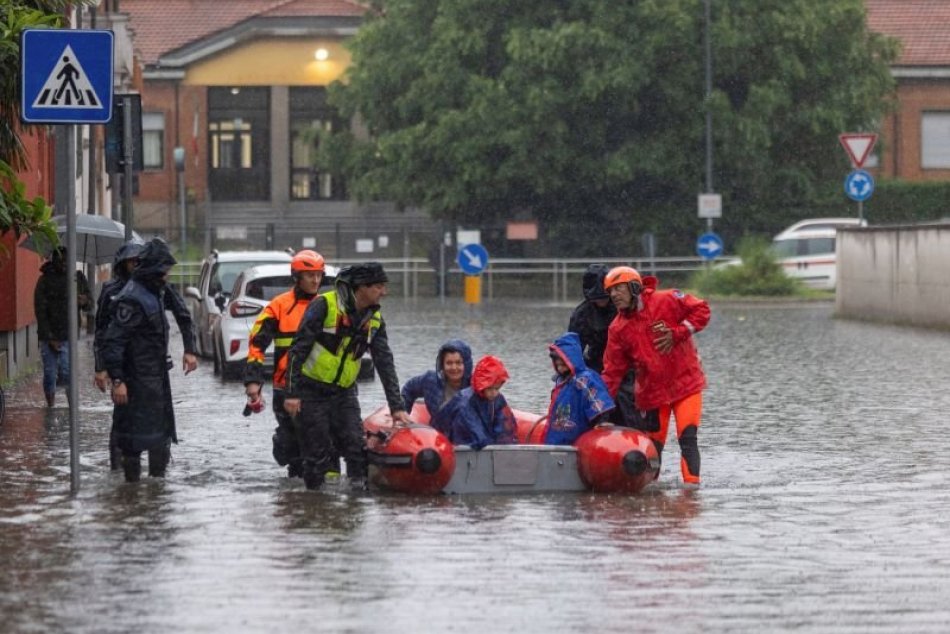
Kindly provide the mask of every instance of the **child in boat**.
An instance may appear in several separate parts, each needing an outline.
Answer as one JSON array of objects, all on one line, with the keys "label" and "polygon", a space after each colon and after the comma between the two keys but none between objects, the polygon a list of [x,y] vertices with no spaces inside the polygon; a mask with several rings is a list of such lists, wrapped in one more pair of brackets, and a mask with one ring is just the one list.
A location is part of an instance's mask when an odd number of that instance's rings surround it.
[{"label": "child in boat", "polygon": [[588,368],[585,363],[579,336],[573,332],[568,332],[559,337],[548,349],[556,373],[547,417],[548,421],[544,442],[549,445],[569,445],[574,443],[580,435],[600,422],[605,422],[615,405],[604,383],[598,373]]},{"label": "child in boat", "polygon": [[458,339],[450,339],[441,345],[437,354],[436,369],[411,378],[404,384],[401,393],[406,411],[411,413],[416,400],[422,397],[431,418],[459,392],[470,385],[473,366],[471,349],[465,341]]},{"label": "child in boat", "polygon": [[472,373],[471,386],[460,391],[433,416],[432,426],[448,437],[454,445],[467,445],[477,450],[491,444],[517,444],[515,417],[500,390],[509,377],[503,363],[495,357],[488,355],[479,360]]}]

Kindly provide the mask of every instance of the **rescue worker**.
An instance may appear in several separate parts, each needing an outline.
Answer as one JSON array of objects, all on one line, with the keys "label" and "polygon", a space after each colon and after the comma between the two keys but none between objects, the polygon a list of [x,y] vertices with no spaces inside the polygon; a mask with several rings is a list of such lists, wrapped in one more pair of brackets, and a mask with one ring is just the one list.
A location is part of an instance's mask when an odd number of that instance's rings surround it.
[{"label": "rescue worker", "polygon": [[368,350],[372,357],[394,421],[398,424],[411,423],[399,392],[399,384],[383,318],[380,312],[380,302],[387,292],[388,278],[381,264],[370,262],[344,268],[339,272],[334,290],[318,296],[309,305],[288,354],[287,382],[284,406],[286,412],[294,418],[302,461],[303,478],[307,489],[320,489],[333,464],[334,449],[338,450],[346,462],[348,477],[354,487],[365,486],[367,467],[365,444],[356,383],[363,354]]},{"label": "rescue worker", "polygon": [[582,433],[602,422],[606,422],[615,404],[598,373],[587,367],[583,355],[579,336],[573,332],[568,332],[558,338],[549,348],[549,354],[555,371],[554,382],[548,413],[544,443],[550,445],[572,445]]},{"label": "rescue worker", "polygon": [[[104,393],[110,385],[108,374],[104,367],[100,354],[101,339],[107,328],[111,319],[114,306],[113,299],[120,293],[131,277],[132,271],[139,262],[139,257],[145,245],[139,240],[132,239],[126,242],[116,253],[113,264],[113,278],[103,284],[97,302],[93,347],[95,368],[94,384]],[[181,333],[184,349],[183,366],[197,365],[197,361],[194,329],[191,314],[180,294],[168,286],[163,295],[165,309],[172,312]],[[110,470],[118,470],[121,466],[121,454],[115,442],[115,430],[113,425],[110,435]]]},{"label": "rescue worker", "polygon": [[[55,403],[56,386],[67,383],[70,372],[70,364],[68,340],[69,323],[66,251],[65,247],[58,247],[51,255],[49,260],[41,266],[41,275],[34,290],[34,309],[37,321],[37,334],[43,367],[43,388],[47,406],[51,408]],[[75,271],[74,277],[77,288],[77,303],[79,311],[87,309],[91,304],[88,283],[81,271]]]},{"label": "rescue worker", "polygon": [[[117,445],[122,453],[122,465],[127,483],[138,481],[141,475],[141,453],[147,450],[149,457],[148,474],[153,477],[164,477],[170,457],[170,444],[177,441],[169,375],[172,363],[168,355],[169,327],[165,312],[165,296],[168,273],[176,261],[163,240],[155,237],[143,247],[137,267],[132,272],[131,279],[114,299],[113,315],[100,342],[101,359],[111,381],[114,407],[113,420]],[[183,362],[185,374],[192,372],[198,365],[192,354],[186,353]]]},{"label": "rescue worker", "polygon": [[582,347],[583,357],[587,367],[597,372],[603,370],[603,355],[607,340],[607,330],[617,312],[603,286],[603,279],[609,269],[605,264],[590,264],[584,274],[582,280],[582,288],[584,299],[574,310],[569,320],[568,331],[577,333]]},{"label": "rescue worker", "polygon": [[252,411],[260,411],[263,407],[262,387],[265,380],[264,370],[265,352],[270,344],[274,343],[272,383],[273,387],[272,408],[278,423],[272,438],[273,456],[278,465],[287,467],[289,477],[300,477],[302,473],[300,450],[292,418],[284,409],[288,351],[309,304],[318,293],[325,273],[325,262],[323,256],[313,250],[304,250],[295,254],[291,261],[291,273],[294,280],[293,288],[275,297],[263,310],[250,331],[248,355],[244,373],[244,382],[248,408]]},{"label": "rescue worker", "polygon": [[411,414],[414,402],[419,398],[423,399],[431,418],[461,390],[470,385],[473,368],[471,349],[465,341],[458,339],[450,339],[441,345],[437,354],[435,370],[430,370],[407,381],[401,391],[405,411]]},{"label": "rescue worker", "polygon": [[432,420],[432,426],[441,432],[455,445],[467,445],[477,450],[491,444],[518,444],[516,422],[512,411],[500,390],[509,377],[507,370],[499,358],[488,355],[479,360],[473,371],[471,385],[461,391],[439,410]]},{"label": "rescue worker", "polygon": [[657,290],[658,279],[650,275],[644,278],[632,267],[620,266],[609,270],[603,284],[619,313],[609,328],[602,376],[612,397],[617,393],[624,376],[629,369],[636,368],[635,401],[639,409],[659,409],[658,428],[645,430],[661,453],[665,442],[671,415],[676,418],[676,432],[681,451],[681,470],[683,481],[688,485],[700,485],[700,455],[697,439],[702,410],[702,391],[706,385],[706,378],[692,336],[708,324],[710,312],[707,302],[677,290]]},{"label": "rescue worker", "polygon": [[[601,372],[603,368],[603,356],[606,345],[608,328],[616,315],[617,311],[603,285],[603,280],[609,269],[605,264],[590,264],[582,279],[582,288],[585,299],[574,309],[567,329],[579,335],[585,362],[590,369]],[[612,422],[619,425],[640,429],[647,425],[655,428],[657,424],[657,410],[651,410],[642,412],[636,408],[633,399],[634,372],[632,370],[624,376],[623,383],[615,398],[615,408],[611,413]]]}]

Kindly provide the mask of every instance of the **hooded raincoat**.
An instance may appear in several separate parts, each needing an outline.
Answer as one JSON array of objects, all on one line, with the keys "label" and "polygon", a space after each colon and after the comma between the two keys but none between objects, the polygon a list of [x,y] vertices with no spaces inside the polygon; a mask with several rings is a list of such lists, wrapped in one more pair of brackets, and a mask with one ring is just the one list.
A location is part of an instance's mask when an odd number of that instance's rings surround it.
[{"label": "hooded raincoat", "polygon": [[447,436],[454,445],[467,445],[477,450],[491,444],[517,444],[515,417],[505,399],[500,393],[492,401],[484,397],[484,391],[492,386],[501,385],[510,377],[501,361],[491,355],[482,358],[474,368],[471,386],[461,391],[432,417],[432,426]]},{"label": "hooded raincoat", "polygon": [[552,354],[556,354],[567,366],[570,372],[568,376],[556,375],[547,417],[548,423],[545,438],[545,445],[569,445],[574,443],[581,434],[589,429],[594,421],[614,408],[614,403],[599,375],[586,366],[578,335],[573,332],[568,332],[557,339],[549,348]]},{"label": "hooded raincoat", "polygon": [[406,412],[411,412],[413,404],[418,398],[422,398],[431,416],[435,415],[450,399],[446,399],[446,383],[442,369],[443,360],[446,354],[452,352],[461,354],[464,370],[460,390],[470,386],[473,369],[473,361],[470,346],[460,339],[451,339],[442,344],[437,354],[435,370],[431,370],[410,379],[403,386],[401,394]]},{"label": "hooded raincoat", "polygon": [[147,245],[131,278],[114,300],[113,316],[101,340],[100,352],[103,365],[111,378],[123,381],[128,389],[128,404],[115,406],[113,420],[118,448],[127,454],[134,454],[167,446],[168,442],[177,442],[169,374],[171,363],[168,353],[169,326],[166,318],[164,296],[166,291],[163,276],[176,263],[166,246],[156,240]]}]

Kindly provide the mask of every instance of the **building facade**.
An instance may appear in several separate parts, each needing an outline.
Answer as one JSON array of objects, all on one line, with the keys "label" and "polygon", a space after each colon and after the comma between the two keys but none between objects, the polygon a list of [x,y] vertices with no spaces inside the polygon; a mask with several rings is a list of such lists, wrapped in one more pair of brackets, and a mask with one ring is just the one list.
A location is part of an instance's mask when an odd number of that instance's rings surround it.
[{"label": "building facade", "polygon": [[[165,234],[174,241],[184,222],[189,242],[207,251],[212,248],[316,248],[329,257],[356,256],[357,245],[372,245],[373,257],[400,257],[408,254],[410,238],[417,244],[416,255],[433,236],[431,224],[421,212],[401,212],[386,204],[360,204],[350,199],[344,182],[312,166],[320,132],[355,123],[341,120],[327,104],[327,85],[341,77],[351,60],[343,42],[357,32],[367,8],[350,0],[232,1],[225,4],[208,0],[124,0],[142,65],[144,170],[139,175],[139,190],[134,202],[135,228],[141,232]],[[184,164],[174,165],[175,147],[184,153]]]},{"label": "building facade", "polygon": [[897,83],[897,109],[881,123],[876,170],[881,177],[913,181],[950,181],[950,28],[950,3],[942,0],[866,0],[868,25],[871,30],[896,38],[902,43],[900,57],[892,67],[892,73]]}]

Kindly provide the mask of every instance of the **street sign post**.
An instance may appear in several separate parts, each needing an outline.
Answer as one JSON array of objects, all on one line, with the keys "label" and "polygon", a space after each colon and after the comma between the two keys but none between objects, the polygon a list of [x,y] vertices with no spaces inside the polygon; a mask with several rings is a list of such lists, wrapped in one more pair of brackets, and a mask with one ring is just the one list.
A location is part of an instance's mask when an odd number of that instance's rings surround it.
[{"label": "street sign post", "polygon": [[71,124],[106,123],[112,118],[113,56],[114,37],[112,31],[63,29],[26,29],[21,35],[21,117],[24,122],[34,124]]},{"label": "street sign post", "polygon": [[464,282],[464,294],[465,302],[469,304],[479,304],[481,297],[481,279],[480,275],[488,265],[489,258],[487,250],[481,244],[467,244],[459,248],[457,262],[465,275]]},{"label": "street sign post", "polygon": [[839,140],[848,155],[852,165],[855,169],[860,169],[871,155],[872,151],[877,139],[877,134],[871,133],[844,133],[839,135]]},{"label": "street sign post", "polygon": [[696,244],[696,251],[699,256],[706,260],[712,260],[722,254],[723,250],[723,244],[722,240],[718,234],[711,232],[707,232],[699,237]]},{"label": "street sign post", "polygon": [[853,170],[846,178],[844,182],[844,187],[846,195],[853,200],[860,203],[870,198],[874,190],[874,180],[871,174],[864,170]]},{"label": "street sign post", "polygon": [[[21,119],[27,124],[87,124],[106,123],[112,118],[114,38],[112,31],[63,29],[27,29],[21,32],[20,49],[21,99],[20,103]],[[68,382],[71,492],[76,495],[79,489],[79,443],[78,420],[79,397],[78,386],[78,292],[71,278],[67,285],[68,325],[68,353],[71,365]],[[76,135],[73,128],[66,135],[66,159],[63,171],[57,166],[57,173],[66,179],[66,195],[61,207],[66,216],[66,252],[67,271],[76,271]]]},{"label": "street sign post", "polygon": [[487,250],[481,244],[468,244],[459,248],[457,259],[458,265],[466,275],[479,275],[487,267],[489,259]]}]

